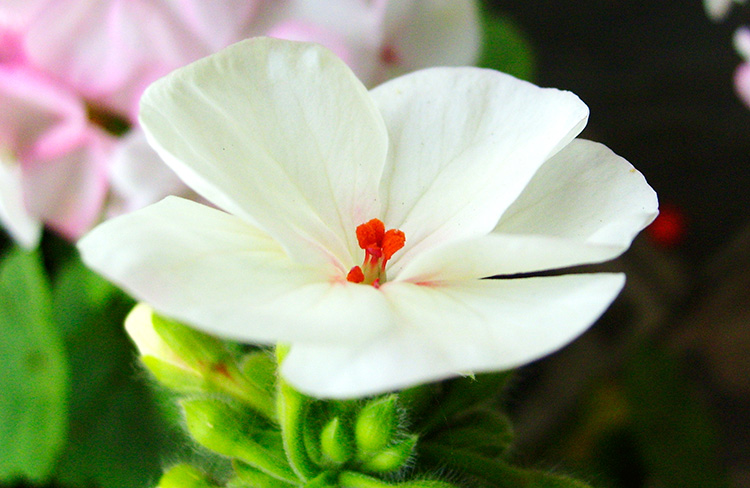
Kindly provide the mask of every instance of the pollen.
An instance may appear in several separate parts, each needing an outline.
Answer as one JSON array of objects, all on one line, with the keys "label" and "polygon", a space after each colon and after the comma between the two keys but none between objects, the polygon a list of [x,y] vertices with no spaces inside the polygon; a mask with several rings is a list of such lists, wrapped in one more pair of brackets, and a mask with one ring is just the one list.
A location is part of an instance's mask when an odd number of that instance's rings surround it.
[{"label": "pollen", "polygon": [[385,281],[385,268],[387,263],[396,252],[403,248],[405,241],[405,235],[401,230],[393,229],[386,231],[384,223],[378,219],[373,219],[358,226],[356,231],[359,247],[365,251],[363,265],[353,267],[347,275],[347,282],[369,284],[377,287]]}]

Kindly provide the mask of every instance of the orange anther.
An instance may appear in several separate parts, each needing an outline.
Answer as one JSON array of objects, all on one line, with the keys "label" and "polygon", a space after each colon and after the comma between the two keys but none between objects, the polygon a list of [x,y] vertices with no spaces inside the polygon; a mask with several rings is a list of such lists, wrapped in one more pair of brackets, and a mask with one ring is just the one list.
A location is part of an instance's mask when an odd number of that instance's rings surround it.
[{"label": "orange anther", "polygon": [[405,234],[401,231],[397,229],[391,229],[385,232],[382,245],[383,259],[383,264],[390,259],[392,255],[403,247],[405,243]]},{"label": "orange anther", "polygon": [[364,280],[364,274],[362,270],[359,266],[354,266],[347,275],[347,281],[355,283],[362,283]]},{"label": "orange anther", "polygon": [[360,249],[377,248],[381,248],[385,232],[385,227],[382,221],[378,219],[373,219],[356,227],[356,233]]}]

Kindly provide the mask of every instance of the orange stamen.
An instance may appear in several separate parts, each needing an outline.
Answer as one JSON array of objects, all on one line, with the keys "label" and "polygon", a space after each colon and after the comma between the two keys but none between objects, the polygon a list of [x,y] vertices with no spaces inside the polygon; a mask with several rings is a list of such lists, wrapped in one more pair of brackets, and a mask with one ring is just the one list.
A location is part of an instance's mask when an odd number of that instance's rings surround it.
[{"label": "orange stamen", "polygon": [[386,232],[384,223],[378,219],[372,219],[367,222],[358,226],[356,231],[359,247],[365,251],[363,266],[354,266],[347,275],[347,281],[355,283],[363,283],[372,285],[377,288],[385,281],[385,266],[394,253],[403,248],[405,241],[405,236],[403,232],[397,229],[391,229]]}]

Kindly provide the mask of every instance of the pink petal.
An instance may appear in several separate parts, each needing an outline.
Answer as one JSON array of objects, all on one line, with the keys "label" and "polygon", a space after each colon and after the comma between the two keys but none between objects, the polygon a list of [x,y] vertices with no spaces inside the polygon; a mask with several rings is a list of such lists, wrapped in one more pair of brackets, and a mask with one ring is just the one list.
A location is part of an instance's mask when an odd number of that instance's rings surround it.
[{"label": "pink petal", "polygon": [[167,3],[144,0],[60,0],[46,8],[29,31],[27,41],[29,56],[36,64],[65,80],[90,99],[95,100],[111,110],[130,113],[146,85],[175,68],[207,54],[203,46],[186,28]]},{"label": "pink petal", "polygon": [[232,43],[247,37],[244,32],[255,19],[256,12],[262,0],[182,0],[178,2],[166,2],[172,9],[176,16],[180,17],[190,31],[203,41],[208,51],[216,51]]},{"label": "pink petal", "polygon": [[81,133],[75,145],[67,152],[52,159],[27,161],[22,165],[24,192],[27,207],[32,214],[38,216],[50,226],[67,238],[75,240],[91,227],[99,217],[106,196],[108,165],[113,144],[112,138],[99,130],[91,128]]},{"label": "pink petal", "polygon": [[0,4],[0,26],[8,27],[22,31],[31,23],[40,11],[51,0],[3,0]]},{"label": "pink petal", "polygon": [[351,66],[355,60],[353,54],[344,37],[336,32],[317,25],[312,23],[299,20],[289,20],[276,25],[266,34],[271,37],[296,41],[309,42],[316,42],[326,47],[335,53],[338,57]]},{"label": "pink petal", "polygon": [[[21,66],[0,66],[0,144],[21,160],[28,160],[41,156],[49,159],[53,154],[66,152],[86,127],[86,112],[82,102],[55,82],[47,78],[43,74]],[[39,145],[42,138],[47,141],[43,144]]]},{"label": "pink petal", "polygon": [[142,208],[158,201],[169,195],[176,195],[193,200],[199,200],[198,196],[187,187],[182,181],[160,158],[147,142],[144,134],[141,130],[135,129],[122,138],[118,139],[113,155],[109,174],[110,186],[110,196],[108,210],[110,216],[126,213]]}]

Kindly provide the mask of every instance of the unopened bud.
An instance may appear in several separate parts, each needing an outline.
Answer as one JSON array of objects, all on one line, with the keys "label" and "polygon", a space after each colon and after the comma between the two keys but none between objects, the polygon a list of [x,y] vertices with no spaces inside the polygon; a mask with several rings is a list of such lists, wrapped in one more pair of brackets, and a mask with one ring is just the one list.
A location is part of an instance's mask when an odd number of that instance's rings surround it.
[{"label": "unopened bud", "polygon": [[399,422],[399,416],[396,394],[374,399],[365,405],[358,415],[355,424],[355,436],[358,453],[358,457],[363,460],[382,450],[391,443]]},{"label": "unopened bud", "polygon": [[321,447],[324,459],[328,463],[335,466],[343,464],[352,457],[353,445],[352,433],[340,419],[339,417],[334,417],[322,430],[320,435]]},{"label": "unopened bud", "polygon": [[162,476],[157,487],[158,488],[218,488],[217,485],[212,484],[201,471],[191,465],[183,464],[178,464],[168,469]]},{"label": "unopened bud", "polygon": [[159,334],[154,327],[153,310],[148,305],[140,303],[130,312],[125,321],[125,328],[140,352],[142,362],[150,370],[154,377],[168,387],[181,391],[193,391],[199,389],[203,381],[202,374],[185,361]]},{"label": "unopened bud", "polygon": [[362,468],[368,471],[378,473],[388,473],[396,471],[406,466],[412,454],[418,439],[418,435],[412,435],[383,449],[366,461],[362,463]]}]

